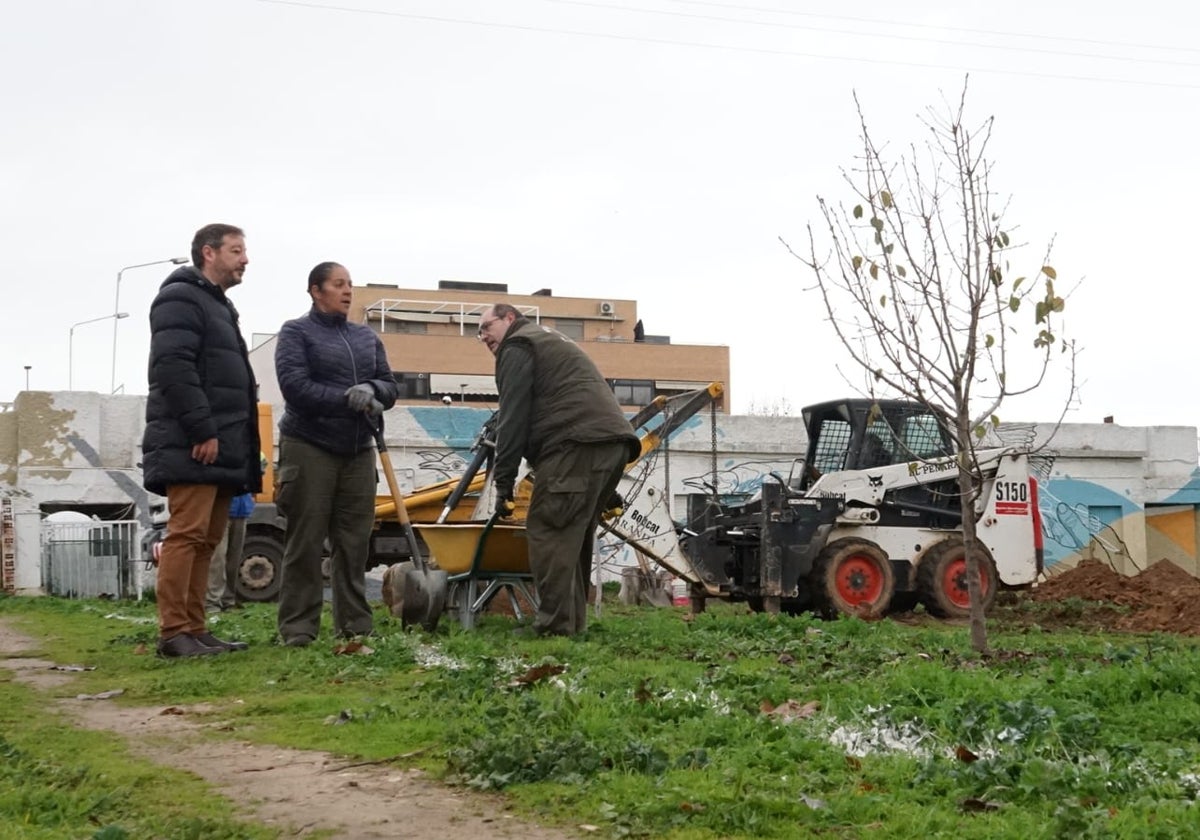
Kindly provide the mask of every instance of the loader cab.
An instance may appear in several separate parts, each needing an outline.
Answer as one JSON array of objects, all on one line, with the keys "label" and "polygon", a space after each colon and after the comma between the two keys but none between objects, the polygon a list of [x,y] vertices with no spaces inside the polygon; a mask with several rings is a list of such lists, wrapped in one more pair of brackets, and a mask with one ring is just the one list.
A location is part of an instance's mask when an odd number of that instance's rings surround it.
[{"label": "loader cab", "polygon": [[870,470],[897,464],[940,458],[953,454],[953,444],[944,425],[932,410],[918,403],[895,400],[851,399],[818,404],[803,409],[808,444],[801,474],[792,485],[803,491],[822,475],[847,470]]}]

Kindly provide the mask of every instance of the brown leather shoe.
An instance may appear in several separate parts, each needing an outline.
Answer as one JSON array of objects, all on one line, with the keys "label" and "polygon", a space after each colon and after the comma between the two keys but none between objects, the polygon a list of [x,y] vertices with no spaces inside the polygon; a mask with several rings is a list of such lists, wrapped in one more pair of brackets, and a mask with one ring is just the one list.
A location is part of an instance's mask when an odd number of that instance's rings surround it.
[{"label": "brown leather shoe", "polygon": [[205,631],[206,632],[193,636],[197,641],[206,646],[216,648],[221,648],[228,651],[242,651],[247,650],[249,646],[247,643],[239,641],[228,641],[222,640],[214,636],[211,632]]},{"label": "brown leather shoe", "polygon": [[192,657],[221,654],[225,652],[225,648],[208,646],[187,633],[181,633],[166,639],[160,639],[157,645],[157,656],[164,658]]}]

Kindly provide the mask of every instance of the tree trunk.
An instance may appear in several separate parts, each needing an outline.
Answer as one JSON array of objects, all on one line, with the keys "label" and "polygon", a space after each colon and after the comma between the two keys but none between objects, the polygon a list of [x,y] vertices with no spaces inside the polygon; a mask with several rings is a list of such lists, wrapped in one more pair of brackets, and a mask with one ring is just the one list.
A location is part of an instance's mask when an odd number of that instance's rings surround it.
[{"label": "tree trunk", "polygon": [[984,656],[990,655],[980,583],[980,573],[975,511],[975,499],[980,491],[975,485],[975,477],[971,470],[973,460],[970,456],[972,444],[969,419],[960,417],[957,430],[959,441],[958,483],[962,517],[962,527],[966,561],[965,566],[969,599],[969,616],[971,645],[973,650]]}]

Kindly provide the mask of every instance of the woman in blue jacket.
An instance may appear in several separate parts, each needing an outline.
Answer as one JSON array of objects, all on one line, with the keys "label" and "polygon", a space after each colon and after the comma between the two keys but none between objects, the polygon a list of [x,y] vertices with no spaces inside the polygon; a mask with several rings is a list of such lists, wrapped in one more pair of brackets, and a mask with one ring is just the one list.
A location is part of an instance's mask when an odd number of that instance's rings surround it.
[{"label": "woman in blue jacket", "polygon": [[365,594],[365,569],[373,523],[377,481],[373,431],[382,421],[382,412],[393,406],[398,392],[382,342],[368,326],[347,322],[353,287],[346,267],[327,261],[316,266],[307,278],[313,306],[306,316],[286,322],[279,332],[275,357],[276,374],[286,405],[280,428],[279,468],[277,472],[276,504],[288,522],[277,623],[280,638],[289,646],[308,646],[318,635],[323,598],[322,551],[327,538],[332,548],[331,575],[334,632],[340,637],[365,636],[373,631],[372,613]]}]

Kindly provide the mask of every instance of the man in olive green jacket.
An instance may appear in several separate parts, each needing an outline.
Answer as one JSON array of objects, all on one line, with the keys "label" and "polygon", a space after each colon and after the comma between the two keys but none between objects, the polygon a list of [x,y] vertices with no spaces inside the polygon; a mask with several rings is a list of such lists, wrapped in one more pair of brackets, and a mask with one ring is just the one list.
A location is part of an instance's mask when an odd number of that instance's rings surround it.
[{"label": "man in olive green jacket", "polygon": [[499,395],[496,456],[492,474],[500,504],[511,503],[520,462],[523,456],[536,473],[526,526],[530,566],[539,595],[539,606],[532,632],[547,635],[574,635],[586,630],[587,588],[591,570],[596,526],[627,465],[640,452],[640,443],[607,382],[586,354],[569,339],[555,331],[529,321],[509,304],[497,303],[483,313],[478,335],[496,358],[496,379]]}]

